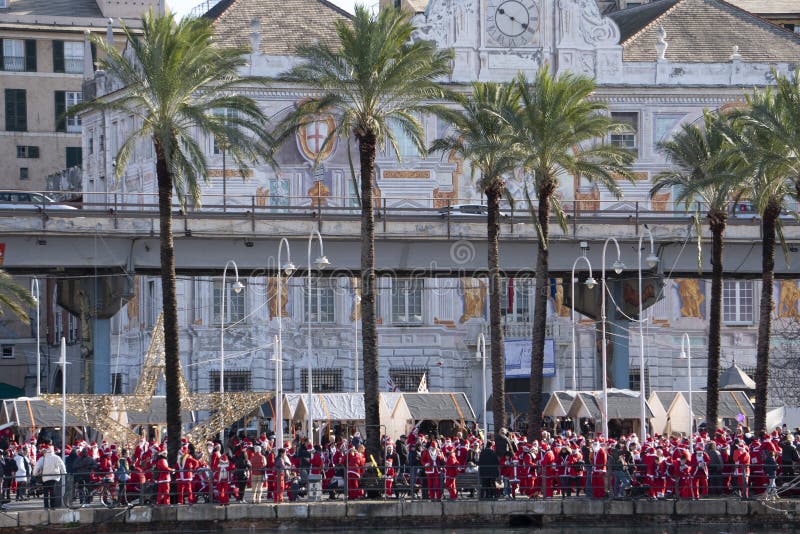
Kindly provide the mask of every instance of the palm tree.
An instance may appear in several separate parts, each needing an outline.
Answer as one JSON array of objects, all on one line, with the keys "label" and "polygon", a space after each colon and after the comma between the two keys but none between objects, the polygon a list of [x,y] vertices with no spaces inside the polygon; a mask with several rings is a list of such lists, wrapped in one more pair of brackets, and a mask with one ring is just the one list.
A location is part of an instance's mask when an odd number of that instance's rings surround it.
[{"label": "palm tree", "polygon": [[2,316],[4,309],[8,309],[27,325],[30,319],[25,307],[35,305],[34,299],[29,291],[16,283],[6,271],[0,269],[0,316]]},{"label": "palm tree", "polygon": [[248,162],[268,157],[267,145],[270,137],[266,128],[266,118],[253,99],[233,94],[234,87],[256,79],[240,77],[237,70],[246,65],[247,48],[219,48],[212,45],[212,29],[209,20],[189,18],[176,22],[172,15],[156,16],[150,12],[141,18],[141,34],[123,25],[131,55],[124,55],[105,41],[93,37],[93,42],[105,54],[99,65],[113,78],[118,80],[123,88],[118,94],[84,103],[69,111],[98,110],[133,115],[137,120],[136,126],[122,145],[115,159],[117,180],[122,174],[138,139],[150,140],[155,148],[160,226],[160,250],[164,330],[168,449],[170,464],[176,460],[181,438],[181,403],[178,378],[180,371],[176,285],[172,228],[173,188],[182,206],[187,199],[199,204],[201,179],[208,180],[208,166],[204,151],[195,136],[197,132],[213,137],[226,145],[228,154],[244,172]]},{"label": "palm tree", "polygon": [[539,408],[543,385],[543,370],[549,272],[549,223],[551,208],[565,230],[565,219],[559,200],[555,194],[564,175],[580,176],[605,187],[616,196],[622,196],[615,180],[619,177],[633,180],[627,166],[634,160],[633,152],[602,142],[613,131],[623,129],[606,114],[607,108],[604,102],[590,98],[595,89],[595,82],[588,77],[567,73],[553,77],[547,67],[542,67],[530,83],[522,74],[517,79],[522,105],[521,113],[512,119],[516,141],[526,154],[523,165],[532,175],[533,187],[538,203],[534,219],[538,236],[535,303],[533,324],[528,431],[529,439],[538,439],[541,431],[541,416]]},{"label": "palm tree", "polygon": [[747,97],[748,107],[737,114],[737,119],[745,126],[747,134],[741,144],[741,150],[751,158],[755,167],[751,194],[754,207],[761,216],[762,254],[762,280],[756,360],[755,428],[758,432],[766,428],[766,419],[769,378],[769,365],[773,303],[773,292],[776,238],[780,240],[788,259],[788,251],[784,243],[780,216],[790,195],[800,196],[800,166],[797,150],[800,145],[800,132],[797,121],[800,101],[800,89],[797,72],[791,80],[774,73],[778,81],[777,90],[757,90]]},{"label": "palm tree", "polygon": [[410,41],[414,27],[410,22],[410,14],[390,8],[373,15],[364,6],[356,6],[352,21],[336,21],[338,40],[334,46],[322,42],[298,47],[297,54],[303,61],[280,77],[282,81],[298,83],[317,92],[315,96],[301,103],[279,125],[280,138],[286,139],[308,120],[322,113],[334,114],[336,124],[324,142],[324,147],[338,134],[348,139],[347,151],[350,156],[350,135],[357,141],[360,166],[362,311],[362,334],[366,437],[367,452],[377,457],[380,451],[379,433],[378,356],[376,321],[376,276],[374,268],[374,168],[377,151],[386,138],[396,154],[400,154],[392,126],[399,127],[422,155],[426,153],[424,133],[419,117],[426,114],[445,112],[441,107],[430,102],[445,96],[445,92],[436,81],[451,74],[452,51],[439,50],[429,41]]},{"label": "palm tree", "polygon": [[486,194],[488,207],[487,221],[490,312],[491,370],[492,375],[493,413],[495,428],[505,426],[505,365],[501,324],[501,297],[499,259],[500,200],[505,190],[505,176],[514,171],[522,157],[511,140],[512,131],[509,122],[504,118],[519,113],[519,96],[515,85],[477,82],[472,85],[472,94],[458,94],[453,97],[463,113],[456,114],[451,118],[452,134],[433,142],[430,151],[454,152],[469,162],[473,172],[481,172],[477,187]]},{"label": "palm tree", "polygon": [[736,123],[731,123],[726,116],[718,112],[713,114],[705,112],[702,126],[692,123],[684,124],[679,132],[671,139],[661,143],[659,147],[675,167],[655,176],[650,193],[651,198],[665,189],[669,191],[676,189],[675,204],[685,203],[687,211],[696,200],[702,201],[712,235],[712,268],[708,350],[707,407],[706,419],[709,432],[713,434],[717,429],[721,346],[721,327],[723,272],[723,237],[727,223],[728,212],[731,208],[733,201],[745,188],[751,173],[744,157],[732,140],[737,138]]}]

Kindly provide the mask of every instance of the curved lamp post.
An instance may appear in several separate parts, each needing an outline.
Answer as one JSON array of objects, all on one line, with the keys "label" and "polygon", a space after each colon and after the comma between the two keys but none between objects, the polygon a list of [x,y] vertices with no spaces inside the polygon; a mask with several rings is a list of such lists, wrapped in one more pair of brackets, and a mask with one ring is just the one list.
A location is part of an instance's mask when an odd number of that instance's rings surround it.
[{"label": "curved lamp post", "polygon": [[[276,366],[276,419],[277,423],[276,428],[276,448],[281,448],[283,444],[282,399],[282,364],[283,360],[282,345],[282,281],[284,273],[288,277],[292,275],[296,269],[295,265],[291,262],[289,242],[285,237],[279,242],[278,259],[278,265],[276,299],[278,322],[278,336]],[[281,263],[282,252],[285,244],[287,259],[285,264]]]},{"label": "curved lamp post", "polygon": [[575,271],[578,264],[581,260],[585,261],[589,269],[589,277],[584,283],[587,288],[591,290],[595,287],[597,283],[593,276],[591,263],[584,253],[573,262],[571,277],[571,312],[572,334],[572,385],[574,390],[578,391],[577,372],[576,326],[575,313]]},{"label": "curved lamp post", "polygon": [[41,362],[40,339],[40,290],[38,278],[31,278],[31,291],[32,297],[36,306],[36,397],[41,398]]},{"label": "curved lamp post", "polygon": [[690,417],[689,419],[690,425],[689,434],[690,440],[694,430],[694,416],[692,400],[692,387],[691,364],[691,342],[688,333],[684,332],[681,339],[681,348],[680,359],[687,359],[688,371],[688,386],[689,390],[688,395],[689,413]]},{"label": "curved lamp post", "polygon": [[650,253],[645,260],[648,268],[653,269],[658,263],[659,259],[654,250],[654,240],[651,231],[645,225],[643,234],[640,236],[638,250],[638,280],[639,312],[638,319],[639,325],[640,347],[640,423],[640,433],[643,440],[647,438],[645,388],[645,358],[643,324],[643,298],[642,257],[642,249],[645,233],[648,235],[650,243]]},{"label": "curved lamp post", "polygon": [[[354,388],[354,392],[359,393],[359,368],[358,363],[359,359],[358,344],[358,325],[360,317],[360,312],[356,311],[354,323],[355,332],[354,343],[354,367],[355,373]],[[361,299],[357,288],[353,298],[354,300],[354,310],[359,310]]]},{"label": "curved lamp post", "polygon": [[[238,268],[234,260],[228,260],[225,265],[223,272],[221,291],[220,322],[220,386],[219,390],[220,394],[220,407],[222,407],[224,402],[224,375],[225,361],[224,340],[225,318],[226,316],[225,299],[227,291],[226,280],[228,267],[232,264],[235,274],[235,280],[232,286],[233,291],[238,295],[244,287],[239,278]],[[220,436],[224,449],[225,443],[225,426],[223,422],[220,432]]]},{"label": "curved lamp post", "polygon": [[604,437],[608,440],[608,405],[607,398],[608,394],[607,373],[607,352],[606,329],[606,292],[607,288],[606,283],[606,249],[609,242],[613,242],[617,251],[617,259],[614,263],[613,268],[616,274],[621,274],[625,267],[624,263],[621,260],[621,251],[617,241],[614,237],[610,237],[605,240],[602,251],[602,260],[601,283],[602,290],[601,305],[601,311],[602,333],[601,341],[602,353],[602,386],[603,402],[602,400],[603,433]]},{"label": "curved lamp post", "polygon": [[314,237],[316,237],[319,245],[320,252],[320,256],[315,260],[314,265],[319,271],[331,264],[324,254],[322,235],[315,229],[309,234],[307,252],[307,288],[308,292],[307,297],[307,325],[308,329],[307,342],[307,380],[308,402],[308,428],[307,432],[309,443],[313,444],[313,424],[312,401],[313,390],[312,373],[312,341],[311,337],[312,323],[311,318],[312,306],[311,291],[312,293],[311,276],[311,248]]},{"label": "curved lamp post", "polygon": [[483,431],[485,440],[488,435],[487,407],[486,409],[487,399],[486,376],[486,342],[484,333],[481,332],[478,336],[476,358],[482,362],[482,373],[481,377],[482,393]]}]

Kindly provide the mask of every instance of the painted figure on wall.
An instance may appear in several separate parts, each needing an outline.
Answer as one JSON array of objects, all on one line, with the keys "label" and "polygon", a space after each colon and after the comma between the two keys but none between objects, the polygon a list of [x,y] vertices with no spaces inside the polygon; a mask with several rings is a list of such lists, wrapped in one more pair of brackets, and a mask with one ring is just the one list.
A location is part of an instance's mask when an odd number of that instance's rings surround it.
[{"label": "painted figure on wall", "polygon": [[485,301],[487,293],[487,288],[486,283],[482,280],[474,278],[461,277],[461,285],[463,293],[464,310],[459,322],[463,323],[472,318],[484,318]]},{"label": "painted figure on wall", "polygon": [[791,318],[800,319],[800,314],[798,311],[798,301],[800,301],[800,291],[795,280],[784,280],[779,282],[779,290],[780,294],[778,302],[777,315],[780,318]]},{"label": "painted figure on wall", "polygon": [[676,280],[680,302],[680,311],[681,317],[703,318],[702,308],[705,298],[700,288],[700,281],[696,279],[678,279]]}]

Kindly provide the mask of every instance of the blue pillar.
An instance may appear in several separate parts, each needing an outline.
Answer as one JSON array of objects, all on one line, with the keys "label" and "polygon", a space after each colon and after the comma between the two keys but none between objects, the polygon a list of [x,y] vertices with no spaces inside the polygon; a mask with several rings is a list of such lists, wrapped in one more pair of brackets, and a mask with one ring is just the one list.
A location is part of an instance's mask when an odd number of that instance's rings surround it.
[{"label": "blue pillar", "polygon": [[[613,386],[609,386],[620,389],[630,389],[629,340],[629,331],[632,324],[618,313],[612,304],[607,301],[607,314],[609,321],[607,326],[612,343],[613,351],[613,361],[609,370]],[[618,281],[613,283],[612,290],[615,299],[617,303],[622,303],[622,283]]]},{"label": "blue pillar", "polygon": [[111,319],[107,318],[103,319],[94,317],[92,321],[92,338],[93,344],[92,367],[93,389],[93,394],[107,394],[111,393],[110,364],[111,342]]}]

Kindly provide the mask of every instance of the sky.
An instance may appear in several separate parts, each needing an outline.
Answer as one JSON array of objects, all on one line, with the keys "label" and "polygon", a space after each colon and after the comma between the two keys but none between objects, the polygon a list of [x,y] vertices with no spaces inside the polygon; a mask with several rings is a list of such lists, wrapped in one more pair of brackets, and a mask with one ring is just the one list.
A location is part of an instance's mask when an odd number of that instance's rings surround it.
[{"label": "sky", "polygon": [[[206,0],[167,0],[167,4],[172,11],[179,15],[183,15],[188,13],[197,5],[206,3]],[[352,13],[356,0],[328,0],[340,7]],[[374,2],[367,0],[362,0],[358,3],[370,4]],[[209,0],[212,5],[215,3],[214,0]]]}]

